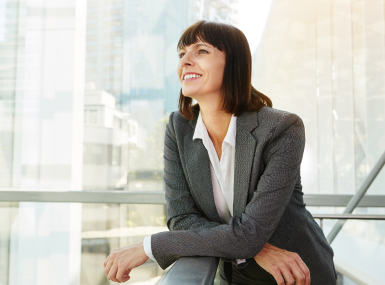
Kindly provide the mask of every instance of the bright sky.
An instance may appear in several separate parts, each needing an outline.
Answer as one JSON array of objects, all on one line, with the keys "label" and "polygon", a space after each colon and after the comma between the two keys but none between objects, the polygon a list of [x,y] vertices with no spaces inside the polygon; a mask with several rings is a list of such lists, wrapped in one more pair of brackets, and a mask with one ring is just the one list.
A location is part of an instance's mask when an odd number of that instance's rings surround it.
[{"label": "bright sky", "polygon": [[246,36],[248,40],[250,47],[252,55],[260,43],[260,42],[264,29],[269,12],[272,0],[239,0],[239,25],[237,26]]}]

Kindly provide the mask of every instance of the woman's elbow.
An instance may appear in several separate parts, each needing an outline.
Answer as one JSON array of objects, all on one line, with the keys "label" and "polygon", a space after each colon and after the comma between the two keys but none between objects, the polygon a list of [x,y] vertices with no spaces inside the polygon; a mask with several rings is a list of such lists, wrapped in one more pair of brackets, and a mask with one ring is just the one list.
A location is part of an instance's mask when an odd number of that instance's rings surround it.
[{"label": "woman's elbow", "polygon": [[187,228],[187,226],[184,218],[182,217],[172,217],[167,220],[167,226],[170,231],[186,230]]}]

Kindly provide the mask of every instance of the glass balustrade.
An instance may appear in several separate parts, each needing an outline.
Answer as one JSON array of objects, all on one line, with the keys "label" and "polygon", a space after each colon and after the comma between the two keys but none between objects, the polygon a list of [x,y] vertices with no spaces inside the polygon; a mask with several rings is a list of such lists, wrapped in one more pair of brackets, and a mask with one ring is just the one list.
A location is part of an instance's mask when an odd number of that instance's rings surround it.
[{"label": "glass balustrade", "polygon": [[[43,284],[58,280],[55,284],[73,284],[70,278],[78,278],[70,275],[79,274],[80,279],[78,284],[86,285],[105,284],[117,284],[106,278],[103,264],[112,249],[142,241],[144,237],[158,232],[168,230],[165,224],[165,205],[135,204],[42,203],[34,202],[0,202],[0,284]],[[131,278],[126,284],[156,284],[165,273],[155,262],[149,259],[146,263],[131,272]],[[80,214],[70,216],[68,208],[77,208]],[[71,268],[70,274],[68,274],[67,268]]]}]

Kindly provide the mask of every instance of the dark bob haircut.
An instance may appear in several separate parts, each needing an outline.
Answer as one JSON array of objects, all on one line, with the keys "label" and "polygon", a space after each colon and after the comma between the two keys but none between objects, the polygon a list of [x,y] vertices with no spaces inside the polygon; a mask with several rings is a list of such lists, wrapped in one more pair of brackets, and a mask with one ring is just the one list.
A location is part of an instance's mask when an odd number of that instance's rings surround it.
[{"label": "dark bob haircut", "polygon": [[[186,29],[179,40],[177,47],[178,51],[186,46],[199,42],[206,42],[226,53],[226,61],[224,71],[222,87],[223,93],[221,109],[236,116],[240,116],[244,111],[257,111],[264,106],[272,107],[272,102],[270,98],[255,89],[251,84],[251,80],[252,64],[250,48],[246,38],[242,31],[231,25],[222,23],[210,22],[202,20],[197,22]],[[194,119],[193,111],[198,104],[192,105],[192,98],[184,96],[181,88],[179,100],[179,112],[186,118],[190,120]]]}]

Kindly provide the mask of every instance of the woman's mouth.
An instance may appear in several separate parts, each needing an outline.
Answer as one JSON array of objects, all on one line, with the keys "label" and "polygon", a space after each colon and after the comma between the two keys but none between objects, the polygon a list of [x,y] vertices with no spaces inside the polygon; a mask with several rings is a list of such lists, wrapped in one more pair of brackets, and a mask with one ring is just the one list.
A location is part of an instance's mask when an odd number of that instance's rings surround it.
[{"label": "woman's mouth", "polygon": [[183,82],[187,82],[195,80],[200,78],[202,76],[198,74],[188,74],[184,76],[184,78]]}]

